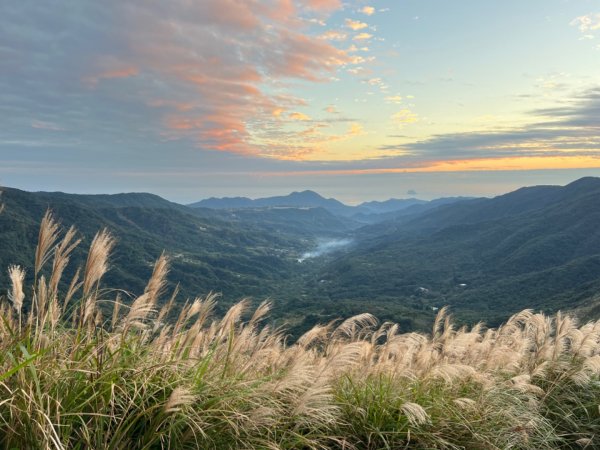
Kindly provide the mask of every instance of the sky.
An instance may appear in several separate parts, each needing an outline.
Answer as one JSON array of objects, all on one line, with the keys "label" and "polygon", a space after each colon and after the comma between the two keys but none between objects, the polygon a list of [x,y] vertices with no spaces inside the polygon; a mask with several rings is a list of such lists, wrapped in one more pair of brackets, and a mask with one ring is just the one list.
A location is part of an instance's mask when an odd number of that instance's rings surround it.
[{"label": "sky", "polygon": [[600,0],[45,0],[4,0],[0,2],[0,185],[24,189],[81,193],[151,192],[184,204],[213,196],[261,197],[308,189],[352,204],[367,200],[417,196],[426,199],[455,195],[492,196],[531,184],[565,184],[583,176],[600,176]]}]

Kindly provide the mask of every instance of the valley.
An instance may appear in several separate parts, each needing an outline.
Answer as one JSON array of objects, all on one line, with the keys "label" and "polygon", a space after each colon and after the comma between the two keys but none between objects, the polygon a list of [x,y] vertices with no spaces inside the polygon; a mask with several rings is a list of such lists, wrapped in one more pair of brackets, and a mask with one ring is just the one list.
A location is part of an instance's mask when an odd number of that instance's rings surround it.
[{"label": "valley", "polygon": [[[448,305],[459,322],[472,325],[481,320],[494,327],[525,307],[552,313],[563,309],[595,318],[600,312],[600,231],[600,178],[584,178],[565,186],[540,186],[525,188],[494,198],[454,198],[426,201],[408,199],[349,206],[310,191],[265,199],[213,199],[185,207],[150,194],[78,195],[55,193],[31,193],[5,187],[2,198],[6,210],[0,216],[0,265],[21,264],[30,277],[37,229],[44,212],[49,208],[65,228],[75,224],[84,241],[67,270],[70,275],[82,264],[84,251],[96,231],[106,227],[118,241],[105,282],[107,286],[126,286],[130,296],[140,295],[151,272],[153,262],[164,250],[170,258],[169,290],[179,289],[188,300],[212,292],[220,293],[217,315],[242,298],[249,297],[257,303],[267,298],[273,300],[272,324],[283,325],[294,338],[313,326],[365,312],[400,324],[404,331],[428,330],[439,308]],[[3,285],[9,285],[5,269],[0,274]]]}]

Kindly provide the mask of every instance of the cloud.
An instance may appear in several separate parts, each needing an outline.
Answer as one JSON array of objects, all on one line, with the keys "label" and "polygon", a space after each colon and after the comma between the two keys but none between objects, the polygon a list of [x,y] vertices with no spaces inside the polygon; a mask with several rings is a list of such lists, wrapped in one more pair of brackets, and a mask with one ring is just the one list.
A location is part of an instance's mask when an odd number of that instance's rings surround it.
[{"label": "cloud", "polygon": [[356,45],[352,44],[347,50],[349,53],[361,51],[363,52],[367,52],[369,51],[369,47],[364,46],[362,47],[357,47]]},{"label": "cloud", "polygon": [[402,103],[403,99],[403,97],[399,95],[395,95],[393,96],[389,96],[385,97],[386,102],[391,103],[398,104]]},{"label": "cloud", "polygon": [[258,140],[259,130],[286,127],[290,121],[281,120],[283,112],[292,111],[305,102],[291,94],[290,82],[325,83],[339,70],[352,63],[347,53],[311,31],[309,19],[318,13],[323,19],[342,6],[338,0],[248,0],[156,1],[132,1],[108,0],[101,2],[83,1],[72,9],[66,0],[41,4],[32,0],[3,5],[3,25],[0,29],[0,54],[8,63],[0,78],[0,93],[0,107],[0,112],[20,111],[0,135],[6,141],[23,141],[34,120],[44,123],[54,123],[78,133],[81,141],[107,147],[126,147],[143,137],[164,142],[181,141],[197,148],[256,155],[264,154],[264,143]]},{"label": "cloud", "polygon": [[330,12],[339,9],[342,5],[340,0],[305,0],[305,5],[311,9],[319,11]]},{"label": "cloud", "polygon": [[374,14],[375,12],[375,8],[371,6],[365,6],[358,10],[360,12],[368,16],[370,16]]},{"label": "cloud", "polygon": [[401,126],[417,122],[419,119],[417,114],[408,109],[403,109],[392,115],[392,121],[397,124]]},{"label": "cloud", "polygon": [[371,86],[378,87],[383,90],[387,89],[387,85],[385,83],[381,78],[377,77],[375,78],[371,78],[365,81],[369,86]]},{"label": "cloud", "polygon": [[348,37],[347,33],[342,32],[342,31],[333,30],[329,30],[320,35],[321,39],[333,41],[345,41]]},{"label": "cloud", "polygon": [[[591,13],[591,14],[580,16],[571,21],[570,24],[571,26],[575,26],[580,30],[581,34],[580,40],[589,40],[594,41],[596,37],[600,36],[600,13]],[[600,44],[594,46],[595,50],[600,50]]]},{"label": "cloud", "polygon": [[83,82],[90,87],[94,87],[102,80],[125,78],[136,76],[139,72],[137,68],[131,66],[127,67],[109,69],[103,72],[99,72],[93,75],[87,76],[83,78]]},{"label": "cloud", "polygon": [[364,128],[361,124],[357,123],[353,123],[349,125],[348,134],[351,136],[359,136],[365,134]]},{"label": "cloud", "polygon": [[372,38],[373,36],[372,34],[364,32],[365,33],[360,33],[354,36],[353,39],[353,40],[358,41],[367,40]]},{"label": "cloud", "polygon": [[288,117],[291,119],[297,121],[310,121],[311,119],[312,118],[303,113],[299,112],[293,112],[288,115]]},{"label": "cloud", "polygon": [[[600,87],[582,92],[572,100],[555,107],[530,111],[531,117],[540,117],[544,119],[523,126],[486,132],[468,132],[437,135],[420,141],[380,146],[380,150],[401,152],[405,155],[404,159],[420,165],[426,165],[436,161],[471,160],[497,158],[600,158],[600,124],[597,119],[600,115]],[[403,120],[410,117],[410,112],[400,114],[399,118]]]},{"label": "cloud", "polygon": [[355,31],[361,30],[367,28],[368,24],[363,22],[351,20],[353,19],[345,19],[345,26]]},{"label": "cloud", "polygon": [[579,30],[583,33],[589,33],[595,31],[600,30],[600,12],[595,14],[591,14],[580,16],[571,21],[569,25],[577,26]]}]

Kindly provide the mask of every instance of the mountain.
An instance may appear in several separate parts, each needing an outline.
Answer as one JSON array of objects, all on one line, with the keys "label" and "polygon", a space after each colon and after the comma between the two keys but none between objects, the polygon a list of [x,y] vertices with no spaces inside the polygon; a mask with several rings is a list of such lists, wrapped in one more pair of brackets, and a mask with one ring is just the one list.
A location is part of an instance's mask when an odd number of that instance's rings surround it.
[{"label": "mountain", "polygon": [[365,202],[355,206],[346,205],[336,199],[323,197],[314,191],[307,190],[300,192],[294,192],[286,196],[279,196],[255,199],[243,197],[219,198],[211,198],[187,205],[193,208],[204,208],[222,210],[235,210],[285,207],[306,208],[322,208],[335,215],[346,218],[350,218],[359,223],[374,223],[389,219],[404,212],[408,215],[419,213],[443,204],[464,200],[464,198],[447,198],[428,201],[413,198],[407,199],[389,199],[385,201],[375,201]]},{"label": "mountain", "polygon": [[65,227],[75,224],[84,240],[70,265],[70,273],[84,261],[85,251],[95,233],[102,228],[107,227],[118,240],[106,279],[107,286],[124,288],[135,293],[140,293],[151,273],[153,262],[165,249],[172,259],[170,281],[181,285],[184,295],[193,296],[211,291],[222,292],[224,297],[221,307],[244,296],[266,297],[282,291],[278,286],[294,276],[298,258],[311,244],[310,234],[283,230],[277,233],[250,222],[243,223],[230,221],[206,211],[201,215],[196,211],[149,194],[85,195],[40,192],[31,193],[3,187],[2,202],[5,206],[0,219],[0,286],[8,286],[6,267],[10,264],[20,264],[32,275],[32,263],[40,221],[48,207]]},{"label": "mountain", "polygon": [[294,192],[286,196],[279,196],[255,199],[255,200],[243,197],[225,198],[211,198],[187,205],[194,208],[229,209],[254,208],[279,207],[302,207],[323,208],[335,214],[345,216],[349,216],[354,212],[353,208],[331,198],[327,199],[312,191],[306,190],[301,192]]},{"label": "mountain", "polygon": [[[413,202],[399,203],[403,200],[391,199],[383,203],[388,204],[383,209],[391,209],[387,212],[371,213],[359,212],[351,217],[356,221],[361,222],[365,225],[374,225],[370,227],[365,226],[363,234],[376,234],[380,233],[382,229],[392,227],[396,230],[401,224],[403,225],[428,211],[433,210],[441,206],[473,199],[469,197],[445,197],[428,201],[417,200]],[[394,205],[398,205],[399,209],[392,209]],[[362,210],[361,205],[358,206]]]},{"label": "mountain", "polygon": [[440,306],[450,305],[458,317],[468,321],[486,320],[494,325],[515,312],[530,307],[551,312],[561,309],[574,309],[584,307],[600,290],[600,178],[585,178],[564,186],[540,186],[522,189],[491,199],[475,199],[441,206],[393,226],[365,227],[356,234],[357,242],[351,251],[338,256],[319,269],[311,286],[323,303],[331,302],[351,312],[366,309],[388,318],[405,319],[409,328]]},{"label": "mountain", "polygon": [[385,201],[374,201],[364,202],[355,207],[364,214],[381,214],[403,210],[414,205],[420,205],[428,203],[427,201],[413,198],[408,199],[389,199]]},{"label": "mountain", "polygon": [[249,198],[243,197],[232,197],[218,198],[212,197],[188,205],[189,207],[196,208],[219,209],[231,209],[250,208],[254,206],[255,200]]},{"label": "mountain", "polygon": [[[514,312],[530,307],[550,313],[563,308],[593,317],[600,314],[600,178],[584,178],[565,186],[532,186],[490,199],[449,198],[426,202],[416,200],[376,202],[351,207],[308,191],[268,199],[250,200],[252,207],[214,209],[179,205],[150,194],[80,195],[57,193],[32,193],[5,188],[2,198],[6,210],[0,215],[0,268],[13,263],[24,265],[30,275],[39,222],[47,208],[51,208],[65,226],[76,225],[85,239],[69,270],[84,262],[85,250],[97,230],[107,226],[118,240],[105,285],[140,293],[150,275],[153,262],[165,249],[172,258],[171,283],[179,283],[186,297],[213,291],[224,293],[221,309],[247,294],[261,300],[268,296],[274,298],[273,318],[286,320],[294,337],[315,324],[368,311],[383,319],[398,322],[405,331],[429,329],[437,308],[448,304],[459,320],[472,323],[482,320],[495,326]],[[0,271],[0,286],[8,286],[6,269]],[[349,216],[332,212],[337,207],[341,211],[355,211]],[[356,213],[365,207],[376,213]]]},{"label": "mountain", "polygon": [[362,223],[349,218],[337,216],[322,207],[291,207],[277,206],[275,207],[254,207],[250,208],[212,210],[205,208],[193,208],[194,213],[201,216],[206,212],[212,217],[218,217],[223,220],[243,226],[250,224],[269,233],[295,235],[302,239],[321,238],[329,236],[333,237],[343,235],[363,225]]}]

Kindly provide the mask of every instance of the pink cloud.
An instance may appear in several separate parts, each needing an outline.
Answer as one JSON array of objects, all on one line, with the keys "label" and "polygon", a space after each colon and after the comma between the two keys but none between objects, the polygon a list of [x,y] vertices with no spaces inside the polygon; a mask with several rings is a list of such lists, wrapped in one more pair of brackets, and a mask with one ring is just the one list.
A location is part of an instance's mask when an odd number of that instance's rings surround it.
[{"label": "pink cloud", "polygon": [[300,15],[306,8],[324,14],[342,6],[338,0],[311,0],[302,2],[291,0],[174,0],[167,5],[160,0],[148,0],[143,2],[118,4],[121,20],[114,39],[120,44],[106,55],[96,58],[92,65],[92,74],[83,79],[91,88],[106,78],[136,77],[136,95],[142,98],[142,103],[160,112],[165,129],[161,134],[165,138],[192,140],[198,147],[240,153],[263,153],[255,143],[261,129],[271,130],[288,126],[289,121],[281,120],[283,112],[292,110],[306,102],[289,95],[286,86],[289,80],[300,79],[312,82],[326,82],[336,70],[352,62],[346,51],[310,32]]},{"label": "pink cloud", "polygon": [[314,10],[330,12],[341,8],[342,5],[340,0],[306,0],[306,5],[310,8]]},{"label": "pink cloud", "polygon": [[282,54],[274,53],[267,62],[268,66],[273,74],[280,76],[305,79],[313,81],[323,80],[325,73],[333,71],[350,60],[345,52],[324,41],[299,33],[283,30],[279,36]]},{"label": "pink cloud", "polygon": [[100,81],[107,79],[114,79],[134,77],[139,74],[139,68],[129,62],[124,62],[112,57],[102,57],[97,59],[93,72],[83,77],[82,82],[87,86],[91,88],[95,87]]}]

